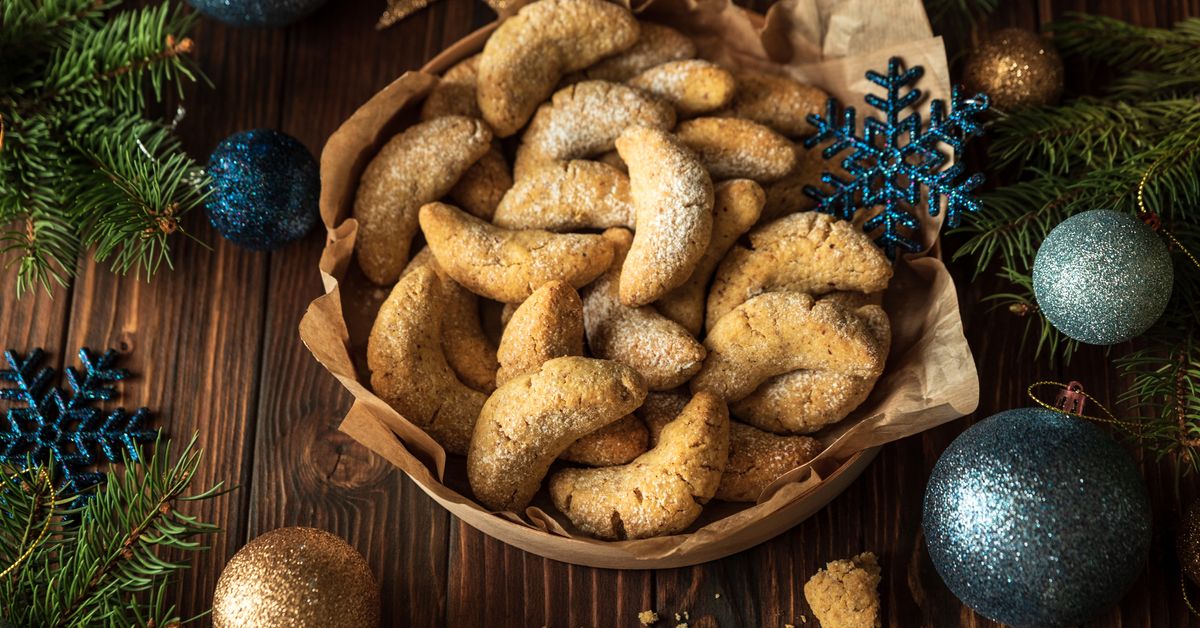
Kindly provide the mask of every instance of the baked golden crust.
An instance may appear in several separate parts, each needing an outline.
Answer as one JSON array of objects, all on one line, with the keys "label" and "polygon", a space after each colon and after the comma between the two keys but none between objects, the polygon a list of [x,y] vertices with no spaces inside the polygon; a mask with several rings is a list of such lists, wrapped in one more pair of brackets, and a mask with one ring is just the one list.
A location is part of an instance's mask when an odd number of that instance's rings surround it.
[{"label": "baked golden crust", "polygon": [[[822,446],[816,439],[805,436],[780,436],[731,420],[730,427],[728,463],[714,498],[725,501],[755,502],[765,488],[785,473],[806,463],[820,453]],[[689,400],[687,393],[678,391],[648,393],[646,400],[636,413],[645,423],[650,435],[650,445],[654,446],[663,427],[678,416]]]},{"label": "baked golden crust", "polygon": [[446,71],[427,97],[422,106],[421,119],[426,120],[449,115],[457,115],[475,118],[483,118],[477,102],[476,85],[480,55],[476,54],[458,63]]},{"label": "baked golden crust", "polygon": [[524,7],[514,16],[502,22],[485,44],[479,65],[478,84],[478,103],[485,119],[499,137],[510,136],[524,126],[539,105],[551,95],[560,79],[565,73],[582,69],[605,57],[629,48],[638,38],[639,26],[631,13],[623,7],[601,0],[539,0]]},{"label": "baked golden crust", "polygon": [[513,185],[513,178],[504,155],[500,151],[493,147],[465,172],[459,180],[446,194],[449,199],[473,215],[484,220],[491,220],[501,199]]},{"label": "baked golden crust", "polygon": [[449,452],[466,453],[476,419],[487,397],[459,381],[450,367],[443,352],[441,315],[444,303],[440,280],[431,268],[423,267],[414,270],[397,283],[380,309],[368,338],[367,359],[373,390],[402,416],[425,430]]},{"label": "baked golden crust", "polygon": [[597,357],[619,361],[632,367],[642,374],[649,390],[667,390],[683,385],[700,369],[705,357],[705,348],[680,325],[662,316],[651,306],[627,307],[620,302],[619,288],[623,262],[633,237],[627,230],[618,228],[606,231],[603,236],[613,242],[614,258],[612,267],[583,292],[584,327],[591,352]]},{"label": "baked golden crust", "polygon": [[825,569],[818,571],[804,586],[805,597],[821,625],[826,628],[880,628],[881,623],[878,587],[881,580],[881,571],[874,553],[866,552],[847,560],[838,560],[828,563]]},{"label": "baked golden crust", "polygon": [[733,98],[736,86],[733,74],[713,63],[698,58],[668,62],[648,69],[628,81],[629,85],[643,90],[671,104],[680,118],[688,118],[725,107]]},{"label": "baked golden crust", "polygon": [[629,167],[630,186],[635,210],[636,233],[621,273],[620,298],[622,303],[631,307],[648,304],[687,281],[706,250],[712,231],[714,193],[711,178],[696,156],[673,136],[659,130],[642,127],[630,127],[616,141],[617,151]]},{"label": "baked golden crust", "polygon": [[495,225],[510,229],[543,229],[556,232],[615,227],[633,227],[634,213],[628,178],[625,174],[603,163],[585,160],[571,160],[545,166],[517,181],[501,200],[492,219]]},{"label": "baked golden crust", "polygon": [[738,70],[734,72],[737,83],[737,91],[730,108],[721,114],[751,120],[767,126],[786,136],[797,137],[812,134],[815,130],[807,121],[808,114],[822,114],[829,96],[822,89],[800,83],[788,77],[752,70]]},{"label": "baked golden crust", "polygon": [[627,366],[610,361],[570,356],[546,361],[537,372],[521,376],[498,388],[487,401],[479,415],[467,460],[468,479],[476,498],[489,508],[499,511],[520,511],[530,502],[554,460],[579,438],[623,418],[641,403],[647,393],[641,376]]},{"label": "baked golden crust", "polygon": [[729,446],[729,421],[725,403],[714,395],[702,392],[694,396],[677,418],[662,429],[656,446],[627,465],[595,469],[565,469],[553,475],[550,482],[551,497],[555,505],[577,528],[591,535],[607,539],[632,539],[678,533],[692,524],[715,493],[726,465]]},{"label": "baked golden crust", "polygon": [[701,162],[715,179],[747,178],[762,182],[774,181],[784,177],[794,169],[796,157],[793,145],[784,137],[766,126],[745,119],[714,117],[700,117],[680,123],[675,132],[681,142],[697,153]]},{"label": "baked golden crust", "polygon": [[583,80],[604,80],[614,82],[624,82],[652,67],[676,60],[692,58],[696,56],[696,48],[692,40],[675,29],[654,23],[639,22],[640,27],[637,41],[629,48],[615,55],[608,57],[581,71],[573,73],[564,78],[565,82],[577,82]]},{"label": "baked golden crust", "polygon": [[513,312],[501,338],[497,355],[500,363],[496,379],[499,386],[519,376],[537,371],[544,362],[557,357],[583,355],[583,306],[577,291],[566,282],[555,280],[541,286]]},{"label": "baked golden crust", "polygon": [[627,464],[646,451],[648,446],[649,435],[645,424],[635,416],[629,415],[579,439],[560,455],[558,459],[594,467],[603,467]]},{"label": "baked golden crust", "polygon": [[554,94],[550,102],[541,105],[526,128],[516,154],[514,169],[516,179],[520,180],[539,168],[555,162],[594,156],[613,149],[615,140],[626,127],[641,126],[668,130],[675,125],[675,111],[671,104],[641,90],[621,84],[604,81],[585,81],[561,89]]},{"label": "baked golden crust", "polygon": [[751,247],[733,246],[718,268],[708,298],[706,324],[710,330],[729,311],[752,296],[765,292],[785,290],[820,295],[834,291],[879,292],[885,289],[893,273],[892,267],[884,253],[854,225],[820,212],[805,212],[786,216],[752,230],[749,235]]},{"label": "baked golden crust", "polygon": [[538,287],[556,278],[576,287],[584,286],[605,271],[611,262],[613,252],[610,243],[599,235],[581,234],[559,234],[537,230],[506,230],[490,224],[443,203],[430,203],[420,209],[420,224],[429,245],[442,268],[457,282],[475,293],[497,301],[512,303],[524,302]]},{"label": "baked golden crust", "polygon": [[480,120],[458,116],[445,116],[414,125],[391,139],[367,166],[359,183],[353,213],[359,224],[356,247],[358,263],[369,280],[382,285],[395,282],[409,258],[409,248],[418,228],[417,214],[421,206],[445,195],[466,171],[489,150],[492,134]]},{"label": "baked golden crust", "polygon": [[865,377],[878,376],[886,358],[862,318],[830,301],[816,301],[807,294],[792,292],[767,292],[746,301],[716,323],[704,340],[709,353],[703,367],[690,384],[693,391],[711,390],[731,403],[744,399],[770,377],[800,369],[833,371]]},{"label": "baked golden crust", "polygon": [[654,305],[662,315],[678,323],[694,336],[698,336],[702,333],[708,283],[720,262],[734,243],[758,221],[765,197],[762,187],[750,179],[736,179],[717,184],[715,188],[714,218],[712,232],[708,246],[693,272],[685,283],[662,297]]}]

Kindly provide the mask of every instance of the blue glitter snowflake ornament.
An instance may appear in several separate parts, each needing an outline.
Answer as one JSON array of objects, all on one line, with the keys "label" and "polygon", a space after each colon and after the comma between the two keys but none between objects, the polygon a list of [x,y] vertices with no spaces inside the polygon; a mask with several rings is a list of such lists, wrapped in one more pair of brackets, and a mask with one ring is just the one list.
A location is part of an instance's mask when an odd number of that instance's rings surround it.
[{"label": "blue glitter snowflake ornament", "polygon": [[913,86],[924,74],[921,65],[905,70],[899,57],[892,57],[886,76],[870,70],[865,74],[869,81],[886,89],[886,99],[870,93],[865,98],[867,104],[883,113],[886,119],[865,118],[862,138],[857,135],[855,108],[847,106],[839,117],[837,101],[828,100],[825,116],[810,114],[807,120],[817,128],[817,133],[804,141],[809,149],[831,140],[822,153],[827,160],[846,150],[852,151],[840,163],[850,177],[845,179],[826,171],[821,180],[833,190],[828,192],[808,185],[804,191],[819,203],[816,209],[849,221],[860,208],[878,208],[879,212],[862,226],[869,235],[878,232],[876,242],[893,260],[899,249],[915,252],[924,248],[910,236],[921,226],[915,213],[922,200],[922,189],[926,190],[929,215],[937,217],[941,207],[939,197],[945,198],[945,225],[957,227],[963,212],[980,210],[981,203],[970,194],[985,178],[977,173],[959,182],[963,169],[960,162],[946,167],[952,158],[957,162],[967,141],[983,130],[976,117],[988,109],[988,100],[984,93],[965,100],[956,86],[952,91],[950,114],[942,100],[930,101],[930,119],[927,128],[918,112],[901,117],[904,109],[919,102],[924,93]]},{"label": "blue glitter snowflake ornament", "polygon": [[105,415],[89,403],[110,400],[116,391],[107,384],[128,378],[129,372],[112,366],[118,354],[110,349],[96,359],[88,349],[81,349],[79,354],[82,370],[66,367],[65,374],[71,393],[50,384],[57,371],[48,367],[37,368],[46,354],[40,349],[35,349],[24,359],[12,351],[6,351],[4,357],[9,369],[0,371],[0,382],[12,383],[12,387],[0,389],[0,398],[25,405],[7,410],[7,426],[0,425],[0,462],[23,467],[28,459],[39,461],[52,454],[61,491],[76,494],[103,481],[104,474],[84,469],[101,463],[122,461],[122,450],[133,460],[139,459],[135,444],[156,439],[157,430],[143,428],[149,411],[142,407],[129,416],[121,407]]}]

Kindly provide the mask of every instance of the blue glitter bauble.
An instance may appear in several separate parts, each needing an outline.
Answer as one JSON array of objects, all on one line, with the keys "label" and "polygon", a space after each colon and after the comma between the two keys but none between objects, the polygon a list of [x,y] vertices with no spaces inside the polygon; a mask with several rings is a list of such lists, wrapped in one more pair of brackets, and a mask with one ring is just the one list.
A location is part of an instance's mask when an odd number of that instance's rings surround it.
[{"label": "blue glitter bauble", "polygon": [[1158,320],[1168,304],[1173,286],[1173,266],[1166,246],[1150,227],[1132,215],[1108,210],[1092,210],[1075,215],[1062,222],[1049,233],[1038,249],[1033,269],[1032,280],[1038,306],[1053,326],[1066,335],[1084,343],[1103,345],[1118,343],[1140,335]]},{"label": "blue glitter bauble", "polygon": [[925,494],[923,523],[928,550],[934,566],[952,592],[967,605],[991,619],[1016,626],[1057,626],[1081,623],[1117,602],[1138,577],[1147,559],[1151,529],[1149,499],[1142,480],[1129,455],[1112,438],[1088,421],[1038,407],[1001,412],[969,428],[948,447],[934,468]]},{"label": "blue glitter bauble", "polygon": [[262,27],[273,28],[285,26],[311,13],[323,4],[327,0],[187,0],[193,7],[207,16],[227,24],[240,27]]},{"label": "blue glitter bauble", "polygon": [[210,156],[208,170],[213,182],[213,191],[206,204],[211,224],[226,238],[244,247],[257,250],[271,250],[303,237],[318,220],[319,173],[316,161],[304,145],[288,135],[271,130],[259,129],[235,134],[222,141]]}]

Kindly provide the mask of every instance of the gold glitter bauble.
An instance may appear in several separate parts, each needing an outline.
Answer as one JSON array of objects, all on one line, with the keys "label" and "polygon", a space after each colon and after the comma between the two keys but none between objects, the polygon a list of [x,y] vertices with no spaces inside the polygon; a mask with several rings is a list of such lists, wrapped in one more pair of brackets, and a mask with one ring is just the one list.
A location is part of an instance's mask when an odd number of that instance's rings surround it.
[{"label": "gold glitter bauble", "polygon": [[372,628],[379,625],[380,601],[378,588],[367,562],[355,549],[338,536],[314,528],[290,527],[271,531],[253,540],[235,554],[221,574],[214,596],[212,616],[214,628],[252,627],[261,628]]},{"label": "gold glitter bauble", "polygon": [[997,31],[984,38],[976,49],[969,54],[965,61],[963,79],[966,94],[982,92],[988,95],[992,107],[1002,111],[1024,106],[1049,105],[1057,103],[1063,91],[1064,73],[1062,60],[1050,44],[1037,34],[1023,29],[1010,28]]},{"label": "gold glitter bauble", "polygon": [[1177,547],[1178,559],[1182,570],[1196,585],[1200,587],[1200,500],[1190,506],[1185,512],[1182,519],[1177,540]]}]

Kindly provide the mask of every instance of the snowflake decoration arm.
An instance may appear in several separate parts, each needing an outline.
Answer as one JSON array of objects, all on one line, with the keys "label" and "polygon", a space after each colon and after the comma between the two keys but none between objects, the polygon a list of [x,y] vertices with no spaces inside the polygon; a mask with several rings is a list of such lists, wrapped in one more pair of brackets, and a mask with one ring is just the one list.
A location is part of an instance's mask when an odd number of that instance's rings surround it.
[{"label": "snowflake decoration arm", "polygon": [[942,197],[946,203],[946,225],[956,227],[965,211],[978,211],[982,204],[970,194],[985,178],[978,173],[959,181],[963,168],[959,162],[946,167],[952,158],[957,162],[967,141],[983,131],[977,117],[989,108],[984,94],[965,100],[956,86],[952,91],[949,113],[943,100],[931,101],[929,126],[924,126],[919,112],[903,116],[903,111],[919,102],[924,94],[913,85],[924,75],[921,65],[905,70],[898,56],[889,60],[887,76],[868,70],[866,78],[886,90],[886,96],[866,95],[867,104],[884,114],[883,119],[871,118],[864,119],[862,136],[858,135],[854,107],[846,107],[840,114],[837,100],[829,99],[824,115],[810,114],[807,119],[818,131],[804,142],[809,149],[829,141],[821,154],[828,159],[849,150],[841,165],[848,175],[847,179],[827,171],[821,177],[828,190],[806,185],[805,192],[818,202],[816,209],[849,221],[859,209],[876,207],[880,210],[863,225],[866,233],[880,233],[875,240],[893,260],[899,250],[920,251],[923,246],[910,236],[921,227],[915,212],[926,190],[929,215],[938,216]]},{"label": "snowflake decoration arm", "polygon": [[102,463],[121,462],[123,452],[132,460],[137,460],[137,443],[150,441],[157,437],[157,430],[143,428],[150,412],[144,407],[129,415],[120,407],[105,415],[91,402],[111,400],[117,392],[110,384],[126,379],[130,373],[113,366],[117,357],[116,351],[109,350],[97,358],[86,348],[79,351],[81,370],[69,367],[64,371],[71,390],[69,398],[64,390],[50,385],[56,371],[48,367],[38,368],[45,356],[41,349],[36,349],[23,359],[12,350],[4,353],[8,368],[0,371],[0,382],[8,382],[13,386],[0,389],[0,398],[23,406],[8,409],[6,425],[0,425],[0,462],[23,466],[26,460],[44,460],[52,454],[62,491],[78,493],[103,481],[104,475],[85,468]]}]

